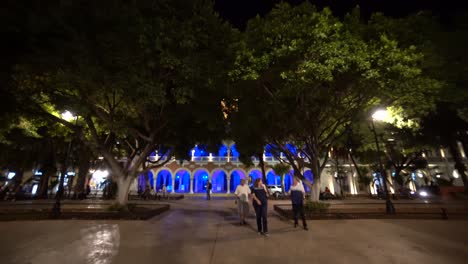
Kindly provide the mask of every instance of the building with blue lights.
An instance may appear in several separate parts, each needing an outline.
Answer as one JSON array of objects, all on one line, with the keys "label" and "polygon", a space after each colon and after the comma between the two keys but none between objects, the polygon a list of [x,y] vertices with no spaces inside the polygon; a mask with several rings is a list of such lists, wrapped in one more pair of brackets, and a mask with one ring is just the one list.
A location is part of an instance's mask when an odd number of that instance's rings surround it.
[{"label": "building with blue lights", "polygon": [[[247,168],[244,164],[239,161],[239,155],[234,143],[225,143],[219,149],[217,153],[209,153],[203,147],[195,146],[190,152],[191,160],[181,163],[175,160],[169,161],[165,166],[149,172],[147,176],[151,187],[157,192],[161,192],[165,184],[168,192],[189,194],[206,192],[206,181],[211,180],[213,193],[233,193],[241,179],[246,179],[250,183],[256,179],[262,177],[261,169],[258,160],[253,159],[254,167]],[[426,158],[428,162],[428,168],[424,170],[418,170],[412,173],[413,181],[408,187],[414,191],[419,186],[427,184],[427,179],[434,180],[441,177],[448,179],[453,179],[453,184],[457,186],[463,186],[461,178],[453,166],[453,161],[444,148],[439,150],[429,151]],[[328,187],[332,193],[340,193],[342,188],[345,194],[356,194],[369,192],[376,194],[377,175],[374,175],[376,181],[370,186],[359,186],[356,172],[352,163],[342,164],[346,172],[345,178],[340,182],[331,163],[326,166],[321,176],[321,191]],[[266,168],[267,185],[281,185],[281,177],[273,171],[272,166],[279,163],[268,151],[266,146],[263,157]],[[140,189],[144,189],[146,184],[146,178],[142,175],[131,185],[131,192],[136,192]],[[285,191],[288,191],[292,183],[293,177],[292,169],[284,178]],[[313,184],[313,173],[308,169],[302,172],[309,182]],[[465,161],[468,160],[462,148],[460,150]],[[394,193],[394,188],[390,185],[390,191]],[[305,185],[306,191],[310,192],[309,188]]]}]

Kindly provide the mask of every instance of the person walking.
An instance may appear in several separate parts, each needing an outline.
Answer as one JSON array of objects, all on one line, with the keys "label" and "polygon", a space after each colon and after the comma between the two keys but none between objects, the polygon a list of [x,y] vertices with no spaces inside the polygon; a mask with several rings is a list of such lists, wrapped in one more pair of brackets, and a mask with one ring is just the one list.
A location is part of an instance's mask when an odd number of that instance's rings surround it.
[{"label": "person walking", "polygon": [[238,211],[240,220],[240,225],[242,225],[246,224],[245,219],[248,214],[249,211],[249,207],[248,203],[251,192],[250,188],[245,184],[245,179],[241,179],[240,183],[236,188],[234,195],[235,193],[236,202],[238,207]]},{"label": "person walking", "polygon": [[268,204],[267,203],[268,194],[266,188],[263,184],[260,178],[257,178],[254,183],[252,190],[253,202],[253,206],[255,210],[257,223],[257,230],[259,235],[264,234],[262,235],[268,236],[267,213]]},{"label": "person walking", "polygon": [[206,186],[207,200],[211,200],[211,193],[212,185],[210,181],[208,179]]},{"label": "person walking", "polygon": [[292,204],[293,211],[294,215],[294,227],[298,227],[298,219],[299,215],[301,216],[304,230],[308,230],[307,224],[305,218],[303,206],[303,202],[305,198],[305,192],[304,187],[302,183],[298,178],[294,177],[293,181],[293,185],[290,188],[289,192]]}]

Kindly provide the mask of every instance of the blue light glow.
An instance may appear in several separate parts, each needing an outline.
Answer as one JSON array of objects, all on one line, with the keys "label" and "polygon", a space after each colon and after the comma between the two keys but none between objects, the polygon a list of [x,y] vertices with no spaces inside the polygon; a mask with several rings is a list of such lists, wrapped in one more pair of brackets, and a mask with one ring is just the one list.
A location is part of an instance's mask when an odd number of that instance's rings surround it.
[{"label": "blue light glow", "polygon": [[293,145],[288,143],[287,145],[286,143],[286,146],[290,152],[291,151],[293,154],[297,155],[297,148]]},{"label": "blue light glow", "polygon": [[223,144],[219,149],[218,154],[218,156],[222,157],[227,156],[228,149],[226,145]]},{"label": "blue light glow", "polygon": [[236,148],[236,145],[235,144],[230,147],[231,156],[234,157],[239,157],[239,153]]},{"label": "blue light glow", "polygon": [[192,156],[192,152],[194,157],[204,157],[209,156],[209,154],[206,149],[206,146],[202,145],[196,145],[189,153],[190,156]]}]

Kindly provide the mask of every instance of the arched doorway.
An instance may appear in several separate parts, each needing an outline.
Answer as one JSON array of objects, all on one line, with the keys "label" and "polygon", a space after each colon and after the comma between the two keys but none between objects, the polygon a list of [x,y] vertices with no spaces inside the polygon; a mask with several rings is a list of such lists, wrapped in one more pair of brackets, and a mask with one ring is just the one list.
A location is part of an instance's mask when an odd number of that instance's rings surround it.
[{"label": "arched doorway", "polygon": [[280,176],[275,174],[272,170],[267,173],[267,185],[281,185],[281,178]]},{"label": "arched doorway", "polygon": [[195,171],[194,176],[193,188],[193,192],[198,193],[206,192],[206,184],[209,178],[209,175],[207,171],[203,169]]},{"label": "arched doorway", "polygon": [[145,186],[146,184],[144,175],[141,174],[138,178],[138,185],[137,189],[138,193],[142,193],[145,189]]},{"label": "arched doorway", "polygon": [[223,193],[227,192],[227,175],[225,171],[223,170],[218,170],[220,169],[216,170],[212,173],[212,191],[218,193]]},{"label": "arched doorway", "polygon": [[[230,191],[233,192],[235,191],[236,187],[240,184],[240,180],[242,179],[246,179],[245,173],[241,170],[235,170],[231,172],[230,181]],[[247,181],[246,184],[248,184]]]},{"label": "arched doorway", "polygon": [[172,192],[172,175],[170,171],[166,169],[162,169],[164,170],[160,170],[157,175],[156,186],[156,190],[157,192],[161,192],[165,184],[167,192]]},{"label": "arched doorway", "polygon": [[[149,184],[151,190],[152,189],[153,189],[154,184],[154,180],[153,173],[150,171],[148,171],[146,176],[146,178],[144,174],[141,174],[138,178],[138,192],[142,192],[146,190],[146,185]],[[147,180],[148,178],[148,182]]]},{"label": "arched doorway", "polygon": [[[311,184],[313,184],[313,175],[311,170],[308,170],[304,172],[305,181],[306,181]],[[303,183],[305,191],[308,192],[312,191],[311,190],[307,184]]]},{"label": "arched doorway", "polygon": [[185,193],[190,192],[190,174],[188,170],[180,170],[175,173],[175,184],[174,188],[175,192],[181,193]]},{"label": "arched doorway", "polygon": [[257,178],[262,178],[262,172],[260,170],[256,169],[249,171],[249,183],[247,184],[252,185]]}]

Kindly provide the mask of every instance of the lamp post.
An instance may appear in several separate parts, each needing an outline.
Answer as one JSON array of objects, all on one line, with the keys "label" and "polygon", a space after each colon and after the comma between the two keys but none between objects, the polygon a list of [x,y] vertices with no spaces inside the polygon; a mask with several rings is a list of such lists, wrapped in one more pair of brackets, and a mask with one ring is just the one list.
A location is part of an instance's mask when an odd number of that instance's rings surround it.
[{"label": "lamp post", "polygon": [[380,155],[380,148],[378,139],[375,127],[374,120],[384,121],[387,118],[388,114],[386,110],[377,110],[372,116],[371,120],[372,128],[378,155],[378,159],[380,174],[380,176],[383,180],[383,184],[386,202],[386,210],[387,214],[395,214],[395,209],[393,203],[391,202],[386,180],[386,172],[383,166],[383,164]]},{"label": "lamp post", "polygon": [[[68,162],[71,151],[72,145],[72,140],[70,140],[67,150],[64,162],[62,165],[63,166],[60,177],[59,184],[55,198],[55,202],[52,211],[53,216],[57,218],[60,217],[61,211],[61,199],[63,195],[64,189],[64,182],[66,175],[67,177]],[[64,120],[68,121],[75,120],[75,126],[77,123],[78,117],[73,115],[70,111],[66,111],[61,115]]]}]

